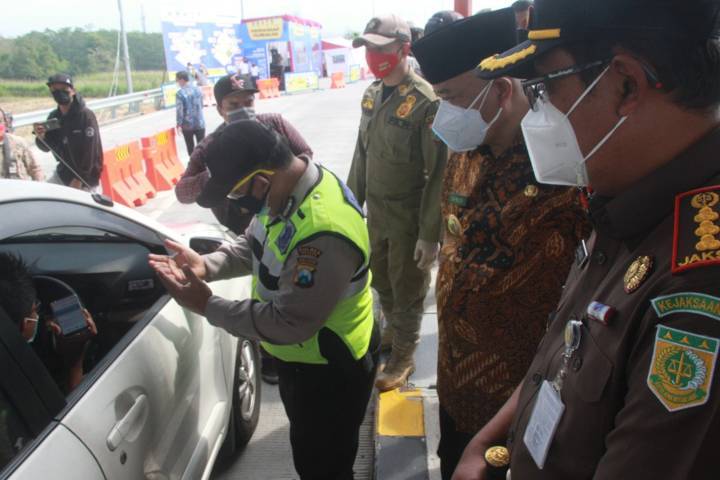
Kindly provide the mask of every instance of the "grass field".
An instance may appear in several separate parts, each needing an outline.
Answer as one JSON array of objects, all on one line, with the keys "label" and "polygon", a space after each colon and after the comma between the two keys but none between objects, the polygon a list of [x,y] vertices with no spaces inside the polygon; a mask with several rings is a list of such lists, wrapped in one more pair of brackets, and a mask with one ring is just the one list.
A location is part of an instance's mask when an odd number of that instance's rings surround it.
[{"label": "grass field", "polygon": [[[0,79],[0,107],[18,113],[52,107],[53,103],[44,81],[27,81]],[[73,79],[76,90],[85,98],[102,98],[107,97],[112,83],[112,72],[107,72],[78,76]],[[135,91],[142,91],[160,87],[166,77],[164,71],[138,71],[133,73],[133,86]],[[126,93],[124,72],[119,77],[118,94]]]}]

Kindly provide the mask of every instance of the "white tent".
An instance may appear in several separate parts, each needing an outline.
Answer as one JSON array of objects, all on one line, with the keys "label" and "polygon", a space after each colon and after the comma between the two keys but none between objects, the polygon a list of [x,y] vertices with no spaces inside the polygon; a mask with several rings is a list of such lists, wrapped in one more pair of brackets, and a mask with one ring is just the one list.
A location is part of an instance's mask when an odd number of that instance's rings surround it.
[{"label": "white tent", "polygon": [[350,79],[351,68],[354,66],[362,70],[368,71],[365,56],[365,47],[360,47],[356,49],[352,47],[352,41],[341,37],[332,37],[328,38],[323,38],[322,44],[323,48],[323,54],[328,77],[337,72],[341,72],[345,75],[346,81]]}]

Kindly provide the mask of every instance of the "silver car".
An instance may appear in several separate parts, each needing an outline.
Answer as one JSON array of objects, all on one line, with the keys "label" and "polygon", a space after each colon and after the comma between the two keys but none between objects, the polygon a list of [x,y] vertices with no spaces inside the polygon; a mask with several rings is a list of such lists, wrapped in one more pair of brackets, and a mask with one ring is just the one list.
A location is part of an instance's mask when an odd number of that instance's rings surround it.
[{"label": "silver car", "polygon": [[[169,238],[205,253],[217,248],[220,239],[231,240],[221,230],[196,229],[194,237],[180,235],[125,207],[109,205],[101,197],[64,187],[14,180],[0,180],[0,251],[20,255],[32,272],[42,307],[64,295],[76,294],[91,314],[99,331],[86,348],[83,380],[70,394],[62,394],[46,363],[22,337],[0,308],[0,479],[208,479],[218,456],[231,455],[249,440],[257,424],[260,403],[258,345],[211,326],[204,318],[182,308],[166,294],[147,262],[148,253],[167,253],[162,241]],[[213,283],[214,293],[230,298],[248,297],[250,284],[247,278]]]}]

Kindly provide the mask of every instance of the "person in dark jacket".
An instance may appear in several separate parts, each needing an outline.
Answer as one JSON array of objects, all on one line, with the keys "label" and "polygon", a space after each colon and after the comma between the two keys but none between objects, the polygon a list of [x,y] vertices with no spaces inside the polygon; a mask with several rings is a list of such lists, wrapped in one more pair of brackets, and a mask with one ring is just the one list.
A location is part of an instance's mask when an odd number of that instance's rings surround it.
[{"label": "person in dark jacket", "polygon": [[[58,162],[57,169],[48,182],[64,185],[80,189],[94,188],[98,186],[103,166],[103,150],[97,120],[94,114],[85,104],[82,98],[75,90],[70,76],[63,74],[57,74],[49,77],[47,84],[51,94],[59,107],[48,114],[48,122],[33,124],[37,147],[44,152],[51,151]],[[59,126],[52,125],[54,118],[59,122]]]}]

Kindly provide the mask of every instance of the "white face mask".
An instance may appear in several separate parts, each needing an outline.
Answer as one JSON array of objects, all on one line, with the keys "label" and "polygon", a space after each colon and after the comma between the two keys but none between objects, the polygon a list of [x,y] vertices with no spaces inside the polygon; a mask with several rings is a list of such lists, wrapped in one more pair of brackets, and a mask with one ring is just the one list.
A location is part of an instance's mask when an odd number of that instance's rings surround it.
[{"label": "white face mask", "polygon": [[[483,143],[488,130],[496,122],[502,111],[501,107],[493,119],[488,124],[483,118],[480,111],[483,107],[490,93],[491,81],[478,95],[466,110],[441,99],[432,128],[436,135],[452,150],[456,152],[463,152],[472,150]],[[480,105],[477,109],[472,107],[482,98]]]},{"label": "white face mask", "polygon": [[565,115],[544,98],[539,98],[535,110],[530,110],[522,120],[521,125],[525,141],[536,178],[540,183],[571,186],[587,186],[588,180],[586,161],[599,150],[625,121],[627,117],[622,117],[604,138],[584,157],[581,153],[574,130],[568,117],[596,85],[609,69],[608,66],[588,87],[576,101]]}]

